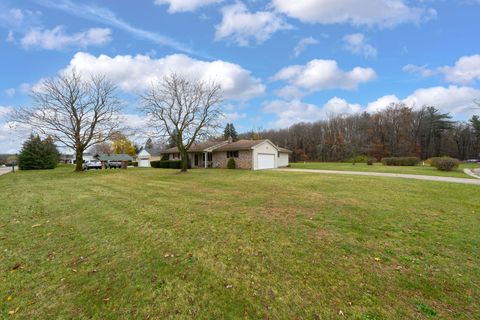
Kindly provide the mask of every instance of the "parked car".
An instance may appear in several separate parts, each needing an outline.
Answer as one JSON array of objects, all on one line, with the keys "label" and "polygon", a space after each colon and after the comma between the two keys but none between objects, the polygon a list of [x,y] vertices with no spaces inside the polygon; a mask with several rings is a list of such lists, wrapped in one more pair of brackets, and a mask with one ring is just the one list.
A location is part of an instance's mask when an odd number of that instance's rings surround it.
[{"label": "parked car", "polygon": [[92,161],[86,161],[83,165],[84,170],[97,169],[102,169],[102,163],[100,161],[94,160],[90,160]]},{"label": "parked car", "polygon": [[122,168],[122,162],[120,161],[115,161],[111,160],[113,161],[108,161],[107,166],[109,168]]},{"label": "parked car", "polygon": [[469,159],[465,161],[468,163],[479,163],[480,161],[479,159]]}]

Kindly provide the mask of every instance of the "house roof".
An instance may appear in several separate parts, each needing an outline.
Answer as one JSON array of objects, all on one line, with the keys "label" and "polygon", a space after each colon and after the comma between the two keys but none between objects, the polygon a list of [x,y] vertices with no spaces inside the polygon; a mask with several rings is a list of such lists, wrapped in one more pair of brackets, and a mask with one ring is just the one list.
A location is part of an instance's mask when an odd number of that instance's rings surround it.
[{"label": "house roof", "polygon": [[[227,151],[248,150],[267,141],[271,143],[270,140],[265,139],[261,140],[249,140],[243,139],[235,142],[228,143],[228,141],[222,141],[220,142],[216,141],[212,141],[201,143],[194,143],[188,151],[189,152],[200,152],[209,151],[207,152],[216,151]],[[179,152],[177,147],[173,147],[161,152],[162,153],[177,153]],[[280,148],[276,146],[272,143],[280,152],[291,153],[291,151],[284,148]]]},{"label": "house roof", "polygon": [[[197,143],[193,143],[191,147],[189,148],[188,152],[202,152],[206,149],[212,148],[216,145],[223,144],[223,142],[215,141],[206,141],[208,142]],[[178,153],[179,151],[177,147],[173,147],[165,150],[160,153]]]},{"label": "house roof", "polygon": [[294,153],[290,150],[285,148],[279,147],[278,148],[279,152],[284,153],[291,153],[289,154]]},{"label": "house roof", "polygon": [[214,151],[228,151],[245,150],[249,150],[258,145],[268,140],[238,140],[238,141],[226,144],[215,149]]},{"label": "house roof", "polygon": [[130,155],[126,154],[98,154],[94,156],[94,157],[101,161],[133,161],[133,159]]}]

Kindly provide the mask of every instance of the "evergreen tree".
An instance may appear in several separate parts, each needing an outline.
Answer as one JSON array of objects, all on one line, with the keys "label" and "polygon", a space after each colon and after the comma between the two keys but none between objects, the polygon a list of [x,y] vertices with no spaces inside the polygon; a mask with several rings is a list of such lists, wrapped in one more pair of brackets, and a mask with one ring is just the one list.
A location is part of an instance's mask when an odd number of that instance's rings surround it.
[{"label": "evergreen tree", "polygon": [[233,141],[237,141],[238,139],[238,134],[233,124],[234,123],[227,123],[227,124],[224,130],[224,139],[228,140],[231,137]]},{"label": "evergreen tree", "polygon": [[53,139],[49,137],[43,140],[38,136],[31,135],[29,139],[24,142],[23,146],[18,158],[19,164],[19,168],[22,170],[51,169],[55,168],[59,161],[59,153],[53,141]]}]

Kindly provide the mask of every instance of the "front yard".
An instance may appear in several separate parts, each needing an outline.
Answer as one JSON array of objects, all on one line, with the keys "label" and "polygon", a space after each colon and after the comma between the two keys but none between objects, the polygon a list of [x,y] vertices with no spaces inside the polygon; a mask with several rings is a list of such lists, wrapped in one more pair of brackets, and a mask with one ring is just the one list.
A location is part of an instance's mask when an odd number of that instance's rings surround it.
[{"label": "front yard", "polygon": [[235,170],[193,170],[184,175],[167,169],[136,169],[74,173],[67,167],[50,171],[22,172],[0,176],[0,240],[1,245],[0,318],[34,319],[72,318],[77,319],[227,319],[242,318],[265,319],[428,319],[439,318],[472,319],[480,315],[480,189],[475,186],[423,181],[369,177],[317,175],[269,171],[258,172]]},{"label": "front yard", "polygon": [[449,172],[437,170],[436,168],[428,165],[406,166],[386,166],[381,163],[375,163],[370,166],[365,163],[356,163],[355,165],[351,163],[333,162],[299,162],[290,164],[292,168],[301,169],[333,170],[346,171],[354,171],[377,172],[386,173],[411,174],[452,177],[461,178],[473,178],[462,171],[466,169],[480,168],[479,164],[469,164],[461,163],[458,169]]}]

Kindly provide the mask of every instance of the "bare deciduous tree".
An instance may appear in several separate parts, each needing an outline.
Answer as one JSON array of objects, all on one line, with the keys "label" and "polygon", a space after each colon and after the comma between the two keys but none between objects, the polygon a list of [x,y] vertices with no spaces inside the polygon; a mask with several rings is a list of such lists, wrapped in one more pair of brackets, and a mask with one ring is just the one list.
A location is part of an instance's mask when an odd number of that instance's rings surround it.
[{"label": "bare deciduous tree", "polygon": [[208,82],[200,80],[190,80],[183,76],[178,74],[172,73],[157,83],[152,84],[150,90],[145,94],[141,95],[141,110],[149,117],[151,125],[156,130],[158,134],[171,139],[176,145],[181,156],[182,162],[181,170],[185,172],[188,167],[188,156],[187,152],[194,142],[205,138],[215,130],[217,129],[222,115],[219,106],[223,99],[220,85],[214,82]]},{"label": "bare deciduous tree", "polygon": [[50,136],[63,145],[74,150],[76,155],[76,166],[75,171],[82,171],[83,152],[90,147],[108,140],[119,128],[120,120],[119,116],[120,104],[116,96],[116,87],[103,76],[97,75],[85,78],[73,70],[63,73],[56,78],[47,79],[42,81],[38,88],[32,91],[33,105],[28,108],[19,108],[13,113],[11,120],[26,126],[32,130]]}]

